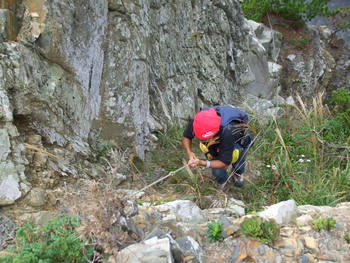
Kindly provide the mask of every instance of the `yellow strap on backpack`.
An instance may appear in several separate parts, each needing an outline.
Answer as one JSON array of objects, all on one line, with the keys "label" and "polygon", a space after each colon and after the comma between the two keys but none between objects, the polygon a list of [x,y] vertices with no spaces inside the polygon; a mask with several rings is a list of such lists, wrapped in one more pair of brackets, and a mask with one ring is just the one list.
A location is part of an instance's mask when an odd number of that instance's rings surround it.
[{"label": "yellow strap on backpack", "polygon": [[240,153],[238,149],[234,149],[234,151],[232,153],[232,163],[238,162],[237,161],[239,158],[239,153]]},{"label": "yellow strap on backpack", "polygon": [[212,160],[213,158],[211,154],[210,155],[209,150],[207,146],[201,142],[200,141],[199,146],[200,150],[205,154],[208,160]]}]

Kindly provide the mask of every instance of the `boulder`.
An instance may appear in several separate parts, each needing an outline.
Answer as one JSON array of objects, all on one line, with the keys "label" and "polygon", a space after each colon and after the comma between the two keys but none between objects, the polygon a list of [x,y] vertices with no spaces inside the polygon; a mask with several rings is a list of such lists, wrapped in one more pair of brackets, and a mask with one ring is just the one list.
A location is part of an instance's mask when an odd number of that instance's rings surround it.
[{"label": "boulder", "polygon": [[118,253],[116,262],[131,263],[172,263],[173,260],[170,248],[170,243],[168,238],[159,239],[155,237],[145,241],[142,243],[131,245],[123,249]]},{"label": "boulder", "polygon": [[206,219],[203,213],[199,207],[191,201],[187,200],[178,200],[170,202],[161,205],[155,206],[156,210],[164,215],[174,215],[177,221],[188,223],[196,224],[197,223],[202,223],[206,221]]},{"label": "boulder", "polygon": [[288,224],[294,221],[296,218],[298,214],[298,208],[295,201],[293,200],[287,200],[289,201],[284,201],[273,205],[269,207],[265,210],[261,212],[258,213],[259,216],[264,218],[268,220],[274,220],[278,225]]}]

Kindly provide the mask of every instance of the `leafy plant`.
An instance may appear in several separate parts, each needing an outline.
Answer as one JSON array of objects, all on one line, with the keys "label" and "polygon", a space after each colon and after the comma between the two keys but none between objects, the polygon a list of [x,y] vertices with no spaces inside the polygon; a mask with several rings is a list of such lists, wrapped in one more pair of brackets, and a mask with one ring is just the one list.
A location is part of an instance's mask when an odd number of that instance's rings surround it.
[{"label": "leafy plant", "polygon": [[220,241],[224,240],[224,237],[222,235],[222,224],[223,223],[214,221],[208,224],[208,230],[206,233],[207,237],[211,243],[212,242]]},{"label": "leafy plant", "polygon": [[260,217],[256,216],[254,216],[254,217],[246,219],[241,223],[240,227],[240,231],[247,236],[251,238],[259,241],[266,244],[271,245],[272,245],[274,241],[278,238],[280,231],[278,227],[274,222],[268,221]]},{"label": "leafy plant", "polygon": [[350,233],[346,234],[345,234],[344,238],[347,242],[348,243],[350,244]]},{"label": "leafy plant", "polygon": [[320,218],[318,219],[312,220],[310,223],[313,229],[319,231],[323,230],[327,230],[329,231],[336,227],[336,221],[332,218]]},{"label": "leafy plant", "polygon": [[16,233],[16,241],[14,246],[8,248],[9,253],[4,256],[0,256],[0,262],[8,262],[19,263],[21,262],[32,263],[43,262],[41,263],[70,262],[74,262],[78,263],[89,262],[92,257],[94,249],[93,246],[87,244],[83,241],[79,239],[79,235],[75,230],[79,225],[78,218],[62,216],[55,219],[50,220],[47,224],[41,227],[37,227],[30,223],[24,224]]}]

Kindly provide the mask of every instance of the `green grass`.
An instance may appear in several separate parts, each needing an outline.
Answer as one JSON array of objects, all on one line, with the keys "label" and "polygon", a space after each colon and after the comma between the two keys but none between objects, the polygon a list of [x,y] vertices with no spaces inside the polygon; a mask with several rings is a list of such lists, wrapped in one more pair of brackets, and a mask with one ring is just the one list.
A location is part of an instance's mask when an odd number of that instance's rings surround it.
[{"label": "green grass", "polygon": [[[335,93],[327,100],[328,108],[326,108],[321,95],[315,96],[314,100],[306,103],[299,98],[298,107],[285,107],[285,115],[277,120],[272,120],[268,123],[261,123],[258,118],[253,117],[250,125],[258,136],[255,145],[248,153],[248,169],[260,174],[251,180],[246,180],[245,188],[232,187],[232,195],[236,198],[244,201],[247,206],[247,212],[260,210],[264,206],[290,199],[294,199],[298,205],[308,204],[333,206],[342,201],[350,201],[350,142],[349,138],[350,132],[349,112],[350,90],[346,89]],[[206,207],[203,197],[207,195],[215,195],[219,197],[214,181],[203,175],[203,170],[193,168],[190,173],[184,169],[155,187],[166,190],[170,194],[175,194],[194,201],[202,207]],[[155,174],[155,167],[162,167],[164,171],[156,174],[158,178],[184,165],[182,160],[188,160],[181,146],[183,128],[175,126],[158,135],[160,144],[157,150],[151,154],[151,160],[144,172],[150,174]],[[204,158],[203,154],[198,150],[197,141],[193,141],[193,149],[200,158]]]},{"label": "green grass", "polygon": [[[293,198],[298,204],[327,205],[333,206],[342,201],[350,201],[350,165],[349,125],[347,129],[330,129],[329,125],[336,127],[346,125],[347,117],[342,116],[344,112],[340,107],[338,102],[330,109],[334,110],[331,115],[327,115],[320,98],[309,105],[300,106],[296,109],[286,108],[287,112],[283,118],[276,121],[272,121],[267,125],[262,125],[253,120],[253,124],[260,132],[256,143],[248,155],[249,163],[260,172],[260,176],[247,183],[244,189],[233,189],[233,193],[248,204],[248,211],[258,210],[262,206]],[[260,166],[255,165],[260,162]]]},{"label": "green grass", "polygon": [[[180,126],[176,125],[174,126],[170,126],[166,131],[157,133],[159,141],[158,146],[150,155],[143,166],[142,173],[145,174],[144,178],[149,182],[154,181],[162,176],[166,175],[170,172],[176,170],[184,165],[184,162],[187,163],[187,157],[182,147],[181,140],[184,128]],[[170,195],[181,196],[182,199],[187,199],[196,202],[201,208],[206,206],[203,196],[210,195],[215,195],[218,191],[215,187],[214,181],[207,177],[203,176],[203,171],[199,169],[194,169],[188,170],[184,169],[160,183],[156,185],[156,188],[162,192],[166,191]],[[194,138],[192,149],[199,158],[205,158],[198,146],[198,141]],[[157,172],[157,179],[155,176],[155,171],[160,167],[164,170],[161,173]]]}]

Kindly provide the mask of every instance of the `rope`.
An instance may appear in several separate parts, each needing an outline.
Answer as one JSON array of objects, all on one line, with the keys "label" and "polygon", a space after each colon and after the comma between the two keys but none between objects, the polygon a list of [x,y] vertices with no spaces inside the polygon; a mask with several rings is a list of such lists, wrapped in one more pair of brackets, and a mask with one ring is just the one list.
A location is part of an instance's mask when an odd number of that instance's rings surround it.
[{"label": "rope", "polygon": [[137,191],[136,193],[133,193],[134,196],[143,191],[151,187],[161,181],[169,177],[174,175],[178,172],[187,167],[189,166],[187,165],[185,165],[181,167],[174,171],[169,172],[166,176],[162,177],[154,182]]}]

